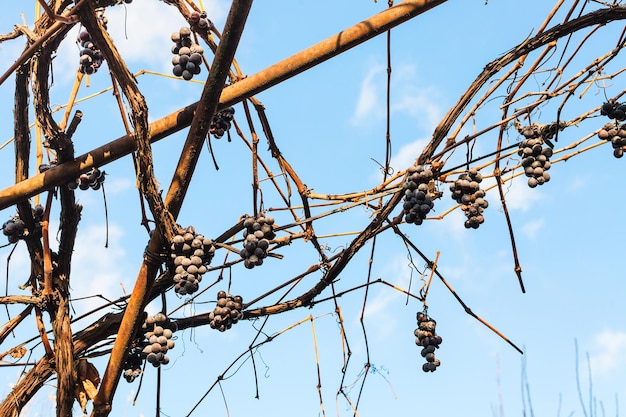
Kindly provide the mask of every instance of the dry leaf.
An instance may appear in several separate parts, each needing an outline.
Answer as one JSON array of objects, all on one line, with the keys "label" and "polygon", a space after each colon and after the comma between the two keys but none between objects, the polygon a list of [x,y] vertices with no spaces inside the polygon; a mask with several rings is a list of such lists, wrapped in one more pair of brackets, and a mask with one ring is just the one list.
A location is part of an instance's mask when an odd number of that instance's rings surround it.
[{"label": "dry leaf", "polygon": [[75,397],[81,407],[82,413],[87,413],[86,408],[88,401],[93,399],[98,392],[97,388],[100,382],[99,374],[95,366],[85,359],[81,359],[76,362],[77,381],[75,389]]},{"label": "dry leaf", "polygon": [[15,359],[20,359],[26,354],[27,350],[24,346],[17,346],[6,353]]}]

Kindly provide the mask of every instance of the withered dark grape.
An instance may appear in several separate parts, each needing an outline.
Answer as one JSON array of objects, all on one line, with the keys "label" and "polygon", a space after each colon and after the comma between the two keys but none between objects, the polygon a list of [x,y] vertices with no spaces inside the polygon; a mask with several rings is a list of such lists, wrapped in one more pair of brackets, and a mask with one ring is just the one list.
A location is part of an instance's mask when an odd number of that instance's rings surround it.
[{"label": "withered dark grape", "polygon": [[174,66],[172,71],[174,75],[179,77],[182,76],[184,70],[182,66],[179,64],[174,65]]}]

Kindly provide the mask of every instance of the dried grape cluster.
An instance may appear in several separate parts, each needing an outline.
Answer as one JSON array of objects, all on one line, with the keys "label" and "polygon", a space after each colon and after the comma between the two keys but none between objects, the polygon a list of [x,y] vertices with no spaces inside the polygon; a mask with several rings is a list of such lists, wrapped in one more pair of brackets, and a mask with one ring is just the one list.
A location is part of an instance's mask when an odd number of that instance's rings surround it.
[{"label": "dried grape cluster", "polygon": [[459,177],[454,183],[449,186],[452,193],[452,197],[457,203],[461,204],[461,207],[467,218],[464,224],[466,228],[470,228],[477,229],[484,221],[483,211],[488,207],[488,203],[485,199],[485,191],[480,188],[480,184],[483,179],[481,174],[477,169],[473,168],[459,175]]},{"label": "dried grape cluster", "polygon": [[171,256],[175,270],[173,278],[175,285],[175,292],[181,295],[192,294],[197,291],[203,274],[207,272],[207,265],[210,264],[215,252],[215,247],[212,240],[204,237],[204,235],[195,233],[195,230],[191,225],[178,233],[173,239],[170,246],[171,250]]},{"label": "dried grape cluster", "polygon": [[93,4],[95,8],[99,8],[124,4],[122,3],[128,4],[132,3],[132,0],[94,0]]},{"label": "dried grape cluster", "polygon": [[44,163],[40,164],[38,168],[39,172],[42,173],[48,170],[57,166],[57,160],[55,159],[51,159],[48,164]]},{"label": "dried grape cluster", "polygon": [[122,366],[124,371],[123,376],[127,382],[131,383],[141,374],[141,370],[143,363],[144,356],[143,355],[143,349],[147,348],[147,343],[145,347],[137,346],[132,348]]},{"label": "dried grape cluster", "polygon": [[207,29],[211,27],[212,25],[211,21],[207,18],[207,14],[206,11],[199,12],[197,11],[193,11],[190,15],[189,19],[191,23],[198,27],[199,28],[203,29]]},{"label": "dried grape cluster", "polygon": [[39,204],[36,204],[32,209],[33,218],[36,224],[42,221],[43,221],[44,213],[45,209],[43,205]]},{"label": "dried grape cluster", "polygon": [[105,15],[101,14],[103,15],[98,15],[97,18],[105,30],[107,29],[108,22],[108,18]]},{"label": "dried grape cluster", "polygon": [[[78,188],[82,190],[86,190],[90,188],[94,190],[100,189],[105,180],[106,172],[94,167],[87,172],[82,174],[76,179],[71,181],[66,184],[69,189],[74,190]],[[47,164],[43,163],[38,168],[40,173],[42,173],[57,166],[57,161],[54,159]]]},{"label": "dried grape cluster", "polygon": [[93,42],[90,35],[87,31],[83,30],[78,36],[77,41],[81,47],[79,60],[80,64],[79,71],[84,74],[93,74],[99,69],[103,62],[104,58],[100,51]]},{"label": "dried grape cluster", "polygon": [[18,214],[7,221],[2,225],[2,230],[3,234],[7,237],[9,243],[16,243],[20,239],[24,237],[27,232],[24,221],[20,219]]},{"label": "dried grape cluster", "polygon": [[244,230],[244,248],[240,251],[240,255],[244,260],[244,264],[246,268],[251,269],[262,264],[267,255],[270,241],[276,237],[274,230],[273,231],[274,218],[260,213],[256,218],[251,216],[247,216],[243,224],[246,230]]},{"label": "dried grape cluster", "polygon": [[618,121],[622,121],[626,120],[626,104],[622,104],[614,100],[609,100],[601,105],[601,115],[607,116],[611,119],[614,119]]},{"label": "dried grape cluster", "polygon": [[432,170],[421,165],[414,165],[408,168],[408,175],[406,180],[403,185],[404,191],[404,201],[403,206],[406,222],[421,225],[426,216],[434,206],[433,200],[438,196],[431,190],[430,185],[434,178],[434,174]]},{"label": "dried grape cluster", "polygon": [[174,348],[175,343],[172,337],[177,328],[176,324],[163,313],[157,313],[156,315],[147,317],[142,327],[145,332],[144,335],[148,342],[143,350],[146,360],[155,367],[162,365],[167,365],[169,362],[169,358],[165,353]]},{"label": "dried grape cluster", "polygon": [[180,77],[186,80],[191,80],[193,76],[199,74],[201,71],[202,56],[204,51],[201,46],[193,42],[191,35],[191,29],[188,27],[181,27],[179,31],[171,34],[171,39],[175,44],[171,50],[174,55],[172,59],[173,68],[172,71],[175,76]]},{"label": "dried grape cluster", "polygon": [[425,372],[434,372],[440,364],[440,360],[436,358],[434,353],[442,342],[442,337],[436,334],[436,322],[423,312],[419,312],[417,315],[418,328],[414,332],[416,339],[416,344],[423,347],[421,351],[421,356],[426,359],[426,363],[423,364],[422,369]]},{"label": "dried grape cluster", "polygon": [[81,174],[77,179],[68,183],[67,187],[72,190],[79,188],[82,190],[86,190],[90,188],[94,190],[100,189],[105,179],[106,172],[94,167],[86,173]]},{"label": "dried grape cluster", "polygon": [[233,107],[230,107],[218,112],[213,116],[209,129],[209,133],[217,139],[222,138],[224,134],[230,130],[235,111]]},{"label": "dried grape cluster", "polygon": [[243,318],[242,308],[243,310],[242,297],[240,296],[233,296],[223,291],[219,291],[217,294],[217,305],[213,311],[209,315],[210,323],[210,327],[218,330],[222,332],[229,329],[240,320]]},{"label": "dried grape cluster", "polygon": [[551,168],[551,163],[549,159],[553,154],[551,146],[544,146],[544,141],[541,129],[536,125],[532,125],[522,129],[522,133],[526,138],[520,142],[519,146],[518,155],[522,157],[522,166],[527,177],[529,177],[528,182],[529,187],[534,188],[538,185],[542,185],[550,180],[550,175],[547,171]]},{"label": "dried grape cluster", "polygon": [[598,137],[603,140],[610,141],[613,148],[613,155],[617,158],[621,158],[624,154],[624,148],[626,145],[626,124],[618,124],[613,122],[609,122],[598,131]]}]

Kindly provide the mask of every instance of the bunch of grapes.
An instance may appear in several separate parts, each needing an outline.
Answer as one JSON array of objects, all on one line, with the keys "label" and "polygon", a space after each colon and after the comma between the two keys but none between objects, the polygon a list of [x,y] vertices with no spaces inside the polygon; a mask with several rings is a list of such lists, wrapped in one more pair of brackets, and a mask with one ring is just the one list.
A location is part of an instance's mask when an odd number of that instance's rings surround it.
[{"label": "bunch of grapes", "polygon": [[421,225],[429,212],[434,206],[433,200],[438,196],[431,190],[430,185],[434,178],[434,174],[432,170],[421,165],[414,165],[408,168],[408,175],[406,180],[403,185],[404,193],[404,201],[403,206],[406,222]]},{"label": "bunch of grapes", "polygon": [[48,162],[50,163],[42,163],[38,168],[39,172],[42,173],[48,170],[57,166],[57,160],[55,159],[53,159]]},{"label": "bunch of grapes", "polygon": [[249,216],[245,219],[243,224],[246,229],[243,234],[244,238],[244,248],[240,251],[240,255],[244,260],[244,264],[246,268],[251,269],[262,264],[267,255],[269,244],[276,236],[273,230],[274,219],[270,216],[264,216],[264,214],[259,214],[256,218]]},{"label": "bunch of grapes", "polygon": [[173,279],[175,286],[175,292],[181,295],[192,294],[197,291],[203,274],[207,272],[206,265],[210,264],[215,252],[215,247],[212,240],[204,237],[202,234],[196,234],[193,227],[189,226],[174,237],[170,246],[175,272]]},{"label": "bunch of grapes", "polygon": [[80,32],[77,41],[81,45],[80,58],[80,64],[79,71],[84,74],[93,74],[99,69],[103,62],[104,58],[100,51],[93,42],[89,33],[85,30]]},{"label": "bunch of grapes", "polygon": [[526,138],[520,142],[519,146],[518,155],[522,157],[522,166],[527,177],[529,177],[528,182],[529,187],[534,188],[538,185],[542,185],[550,180],[550,174],[547,172],[551,166],[549,159],[553,154],[552,148],[548,146],[543,147],[544,141],[538,129],[531,126],[523,129],[522,132]]},{"label": "bunch of grapes", "polygon": [[119,5],[124,4],[122,3],[128,4],[132,3],[132,0],[94,0],[94,7],[96,8],[109,7],[107,6]]},{"label": "bunch of grapes", "polygon": [[518,125],[517,128],[520,133],[526,138],[529,139],[540,138],[552,148],[553,146],[550,141],[556,135],[559,130],[563,130],[567,127],[567,123],[563,121],[559,121],[545,124],[537,123],[525,126]]},{"label": "bunch of grapes", "polygon": [[169,357],[165,354],[174,347],[175,343],[172,336],[177,327],[175,323],[171,320],[163,313],[158,313],[154,316],[148,316],[145,321],[142,327],[145,331],[144,335],[148,342],[143,350],[146,360],[155,367],[159,367],[161,364],[166,365],[169,363]]},{"label": "bunch of grapes", "polygon": [[108,18],[103,14],[101,14],[97,16],[97,18],[105,30],[107,29],[108,22]]},{"label": "bunch of grapes", "polygon": [[20,239],[24,237],[27,232],[24,221],[20,219],[20,218],[17,214],[7,221],[2,225],[2,230],[3,234],[7,237],[9,243],[16,243]]},{"label": "bunch of grapes", "polygon": [[421,356],[426,359],[426,363],[423,364],[422,368],[424,372],[434,372],[440,364],[440,360],[436,358],[434,353],[442,342],[441,336],[437,335],[435,330],[436,326],[436,322],[423,312],[419,312],[417,315],[418,328],[413,332],[416,337],[416,344],[423,347],[421,352]]},{"label": "bunch of grapes", "polygon": [[43,205],[39,204],[36,204],[32,209],[33,218],[36,224],[41,223],[39,222],[43,221],[44,213],[45,209]]},{"label": "bunch of grapes", "polygon": [[235,110],[233,107],[229,107],[217,113],[213,117],[209,129],[209,133],[217,139],[223,138],[224,133],[229,131],[231,127],[231,123],[234,117]]},{"label": "bunch of grapes", "polygon": [[209,29],[212,25],[211,21],[207,18],[207,13],[204,11],[200,12],[196,11],[193,11],[190,15],[189,19],[191,23],[201,29]]},{"label": "bunch of grapes", "polygon": [[459,177],[454,183],[449,186],[452,193],[452,198],[459,203],[467,218],[464,224],[466,228],[470,228],[477,229],[484,221],[483,211],[488,207],[488,202],[484,199],[485,195],[485,191],[480,188],[480,184],[483,179],[481,174],[475,167],[459,175]]},{"label": "bunch of grapes", "polygon": [[174,55],[172,59],[173,69],[172,71],[175,76],[180,77],[186,80],[191,80],[193,76],[200,73],[203,53],[203,48],[199,45],[194,43],[191,37],[191,29],[188,27],[181,27],[180,31],[172,33],[171,39],[175,44],[171,50]]},{"label": "bunch of grapes", "polygon": [[144,358],[143,351],[147,346],[147,343],[145,347],[139,346],[132,347],[125,361],[122,366],[124,371],[123,376],[127,382],[131,383],[141,374],[141,370],[143,363]]},{"label": "bunch of grapes", "polygon": [[614,119],[618,121],[622,121],[626,120],[626,104],[622,104],[612,99],[604,103],[601,108],[601,115],[607,116],[611,119]]},{"label": "bunch of grapes", "polygon": [[626,145],[626,124],[620,124],[609,122],[598,131],[598,137],[603,140],[610,141],[613,148],[613,155],[617,158],[621,158],[624,154],[624,148]]},{"label": "bunch of grapes", "polygon": [[68,182],[67,187],[72,190],[76,190],[78,187],[82,190],[86,190],[90,188],[94,190],[100,189],[105,179],[106,172],[94,167],[86,173],[82,174],[76,180]]},{"label": "bunch of grapes", "polygon": [[210,327],[218,330],[222,332],[229,329],[240,320],[243,318],[242,308],[243,310],[242,297],[240,296],[233,296],[223,291],[219,291],[217,295],[217,305],[213,311],[209,315],[210,323]]}]

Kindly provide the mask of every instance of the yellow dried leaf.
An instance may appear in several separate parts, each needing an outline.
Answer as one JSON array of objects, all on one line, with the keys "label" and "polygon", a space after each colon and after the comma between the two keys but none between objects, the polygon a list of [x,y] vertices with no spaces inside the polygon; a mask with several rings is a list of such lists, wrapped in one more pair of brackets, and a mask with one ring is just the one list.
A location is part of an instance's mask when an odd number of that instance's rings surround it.
[{"label": "yellow dried leaf", "polygon": [[27,350],[24,346],[17,346],[9,351],[8,354],[15,359],[20,359],[26,354]]},{"label": "yellow dried leaf", "polygon": [[76,362],[76,367],[77,381],[74,394],[76,399],[80,405],[83,413],[87,413],[86,408],[88,401],[93,399],[97,393],[97,388],[100,382],[99,374],[95,366],[85,359],[81,359]]}]

